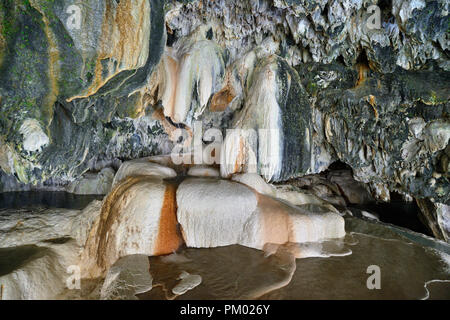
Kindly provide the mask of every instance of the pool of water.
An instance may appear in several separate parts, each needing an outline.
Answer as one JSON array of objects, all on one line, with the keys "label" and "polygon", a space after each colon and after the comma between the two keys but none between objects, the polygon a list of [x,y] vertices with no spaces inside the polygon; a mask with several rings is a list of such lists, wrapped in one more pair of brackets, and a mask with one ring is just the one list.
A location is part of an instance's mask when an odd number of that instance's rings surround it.
[{"label": "pool of water", "polygon": [[[276,254],[268,255],[262,251],[235,245],[220,248],[200,249],[187,248],[175,255],[164,257],[150,257],[150,272],[153,278],[153,289],[137,296],[141,299],[450,299],[450,258],[448,245],[419,234],[411,233],[409,237],[404,236],[404,230],[397,231],[395,227],[354,218],[347,218],[347,235],[345,239],[338,241],[332,246],[330,242],[323,245],[320,257],[294,259],[287,251],[279,250]],[[182,271],[201,276],[202,280],[200,285],[182,295],[176,296],[171,290],[180,282],[179,277]],[[377,266],[380,272],[380,289],[368,289],[367,282],[373,271],[368,270],[369,266]]]},{"label": "pool of water", "polygon": [[92,200],[102,200],[104,196],[92,195],[76,195],[71,193],[63,192],[37,191],[24,191],[22,192],[10,192],[0,193],[0,209],[13,209],[35,207],[61,208],[72,209],[84,209]]},{"label": "pool of water", "polygon": [[[292,244],[281,246],[269,246],[263,251],[237,245],[214,248],[183,248],[171,255],[156,257],[143,257],[150,265],[144,271],[152,280],[152,289],[143,293],[119,297],[125,299],[327,299],[450,299],[450,246],[446,243],[408,229],[386,223],[348,216],[346,220],[346,238],[304,245]],[[45,210],[41,207],[80,209],[99,196],[76,196],[62,192],[15,192],[0,194],[0,208],[28,208],[27,210]],[[0,249],[0,276],[10,273],[38,255],[46,254],[45,249],[31,245],[5,249]],[[103,279],[83,280],[81,290],[72,290],[62,293],[60,299],[99,299]],[[182,294],[176,293],[185,273],[201,279],[200,283]],[[367,284],[373,274],[367,270],[372,266],[379,268],[379,289],[370,289]],[[118,284],[129,291],[130,283],[125,282]],[[295,259],[298,254],[312,256],[308,258]]]}]

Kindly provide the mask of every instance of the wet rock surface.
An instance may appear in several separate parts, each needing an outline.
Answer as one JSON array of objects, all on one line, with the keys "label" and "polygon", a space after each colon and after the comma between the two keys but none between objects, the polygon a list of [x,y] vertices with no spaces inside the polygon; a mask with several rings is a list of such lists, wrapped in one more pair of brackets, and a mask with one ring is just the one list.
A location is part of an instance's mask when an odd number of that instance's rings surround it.
[{"label": "wet rock surface", "polygon": [[[441,297],[448,280],[447,257],[450,251],[447,244],[414,232],[376,221],[368,214],[358,217],[339,205],[340,211],[330,202],[294,185],[270,185],[258,174],[237,174],[229,181],[216,176],[204,177],[180,176],[176,178],[165,175],[169,168],[150,162],[148,157],[128,164],[124,168],[145,164],[152,170],[128,171],[129,175],[121,177],[103,201],[92,201],[85,209],[37,208],[7,209],[0,211],[0,255],[5,263],[0,264],[0,284],[2,288],[2,299],[183,299],[192,297],[209,299],[304,298],[296,286],[304,285],[297,271],[303,259],[331,259],[329,268],[338,268],[342,272],[348,268],[353,269],[368,257],[364,252],[368,247],[383,262],[382,256],[391,253],[384,243],[398,243],[393,250],[403,262],[408,260],[413,245],[416,257],[421,256],[420,268],[409,271],[418,277],[411,287],[413,291],[403,295],[390,287],[382,295],[363,295],[368,298],[387,297],[412,298]],[[70,272],[76,272],[80,277],[76,293],[71,289]],[[340,295],[352,297],[350,287],[340,286]],[[350,281],[352,286],[361,286],[360,277],[356,275]],[[310,297],[333,297],[319,290]],[[240,271],[244,262],[251,274]],[[426,265],[430,261],[434,264],[431,271]],[[227,284],[234,280],[233,291]],[[392,264],[388,263],[382,267],[392,269]]]},{"label": "wet rock surface", "polygon": [[[449,242],[450,76],[449,2],[445,0],[418,1],[334,0],[186,1],[140,0],[126,1],[100,0],[77,1],[5,0],[0,3],[0,181],[1,203],[0,248],[17,247],[20,253],[25,246],[38,245],[39,257],[30,254],[30,262],[13,268],[32,284],[42,278],[39,266],[52,263],[55,282],[69,261],[81,260],[88,281],[103,298],[136,294],[131,291],[115,291],[117,281],[134,281],[126,272],[128,255],[167,255],[184,244],[193,247],[206,247],[243,245],[264,250],[284,266],[265,289],[243,286],[237,297],[294,297],[290,287],[277,291],[292,280],[294,292],[306,284],[295,280],[295,258],[321,255],[326,250],[316,244],[327,238],[344,238],[344,215],[353,214],[347,207],[392,202],[399,196],[417,206],[420,221],[435,238]],[[180,269],[169,286],[156,276],[152,277],[168,299],[190,295],[210,281],[192,269]],[[67,210],[56,209],[51,204],[64,202],[68,194],[50,199],[39,191],[69,192],[78,195],[107,195],[103,202],[83,203],[68,201]],[[9,272],[1,277],[15,290],[6,292],[7,297],[39,298],[35,286],[28,291]],[[360,218],[393,222],[366,207],[357,212]],[[394,249],[420,255],[424,260],[432,255],[403,243]],[[59,251],[58,244],[44,242],[68,238],[76,240],[67,245],[68,257]],[[438,290],[448,280],[419,278]],[[106,275],[115,266],[104,289],[94,279]],[[177,163],[170,155],[175,148],[181,149],[183,163]],[[53,208],[30,210],[22,207],[37,202]],[[43,298],[56,295],[62,288],[55,285],[55,290],[41,293]],[[392,291],[384,297],[409,297],[408,293]],[[360,238],[362,246],[372,247],[371,239]],[[412,288],[413,297],[421,296],[423,289]],[[143,270],[146,264],[141,256],[135,256]],[[73,252],[83,250],[82,258]]]}]

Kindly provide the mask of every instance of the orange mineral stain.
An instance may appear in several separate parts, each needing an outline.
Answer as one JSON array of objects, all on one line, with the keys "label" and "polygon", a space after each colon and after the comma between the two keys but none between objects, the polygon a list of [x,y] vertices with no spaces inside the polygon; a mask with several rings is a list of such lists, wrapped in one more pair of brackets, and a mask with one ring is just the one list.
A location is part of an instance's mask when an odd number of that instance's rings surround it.
[{"label": "orange mineral stain", "polygon": [[356,83],[355,87],[359,87],[366,79],[368,75],[369,70],[370,70],[368,66],[366,64],[362,63],[361,63],[359,64],[358,65],[358,79]]},{"label": "orange mineral stain", "polygon": [[235,91],[233,87],[230,83],[229,77],[230,77],[228,73],[227,75],[226,84],[220,91],[213,95],[210,106],[210,110],[213,112],[220,112],[225,110],[229,104],[236,96],[236,95]]},{"label": "orange mineral stain", "polygon": [[258,207],[261,212],[262,238],[264,244],[270,243],[277,244],[284,244],[294,239],[292,232],[292,223],[288,211],[284,204],[268,196],[256,192],[258,203]]},{"label": "orange mineral stain", "polygon": [[156,242],[154,249],[155,255],[159,255],[168,254],[176,251],[183,242],[177,227],[178,223],[176,215],[177,208],[176,199],[176,186],[173,184],[168,184],[164,195],[163,204],[161,209],[158,234]]}]

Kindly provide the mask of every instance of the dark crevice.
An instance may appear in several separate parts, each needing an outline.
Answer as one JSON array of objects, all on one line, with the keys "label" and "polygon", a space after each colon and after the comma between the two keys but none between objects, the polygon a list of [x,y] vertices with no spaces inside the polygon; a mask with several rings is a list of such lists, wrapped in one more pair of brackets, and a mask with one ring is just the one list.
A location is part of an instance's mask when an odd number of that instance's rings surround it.
[{"label": "dark crevice", "polygon": [[420,208],[418,206],[415,201],[408,202],[404,200],[402,196],[394,191],[389,194],[391,198],[390,202],[377,202],[365,204],[349,205],[350,208],[354,208],[366,211],[375,215],[378,216],[380,221],[404,228],[433,237],[433,236],[428,227],[424,224],[420,218],[421,214]]},{"label": "dark crevice", "polygon": [[166,34],[167,34],[166,46],[168,47],[172,47],[174,43],[175,43],[177,39],[176,35],[176,31],[172,30],[167,26],[166,25],[166,30],[167,30]]},{"label": "dark crevice", "polygon": [[346,163],[339,160],[337,160],[329,165],[328,168],[329,171],[340,170],[348,170],[352,171],[352,168],[347,164]]}]

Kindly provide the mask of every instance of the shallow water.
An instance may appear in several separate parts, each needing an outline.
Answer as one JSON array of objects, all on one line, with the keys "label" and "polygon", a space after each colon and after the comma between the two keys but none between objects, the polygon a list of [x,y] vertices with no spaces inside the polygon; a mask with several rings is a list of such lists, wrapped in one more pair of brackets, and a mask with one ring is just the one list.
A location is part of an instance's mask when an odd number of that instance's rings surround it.
[{"label": "shallow water", "polygon": [[10,192],[0,193],[0,209],[13,209],[34,207],[39,206],[39,207],[58,208],[75,209],[80,210],[86,207],[91,201],[103,199],[103,196],[93,195],[77,195],[65,192],[35,191],[24,191],[22,192]]},{"label": "shallow water", "polygon": [[[431,242],[420,243],[424,240],[419,234],[414,236],[421,241],[413,241],[383,225],[354,218],[347,218],[347,235],[344,241],[337,241],[334,246],[332,241],[325,243],[321,252],[329,257],[317,257],[294,259],[289,250],[281,250],[267,257],[264,252],[240,246],[231,246],[207,249],[184,249],[179,254],[166,257],[150,257],[150,271],[153,277],[154,288],[149,292],[139,295],[139,299],[426,299],[450,299],[450,277],[449,256],[445,253],[428,246]],[[172,288],[179,282],[178,275],[184,271],[201,276],[203,281],[200,285],[180,296],[173,295]],[[379,266],[381,288],[369,290],[367,286],[367,280],[373,273],[367,274],[367,268],[372,265]],[[441,243],[441,248],[447,246]]]},{"label": "shallow water", "polygon": [[[135,296],[129,286],[136,286],[137,279],[131,278],[132,283],[120,283],[126,290],[117,289],[118,292],[129,292],[120,298],[158,299],[450,299],[450,246],[445,243],[415,232],[388,224],[352,217],[346,217],[347,236],[343,239],[307,244],[267,245],[263,251],[237,245],[206,249],[184,248],[171,255],[156,257],[148,257],[149,265],[143,272],[151,275],[153,288],[149,291]],[[32,246],[23,246],[0,250],[0,275],[7,274],[25,264],[29,260],[42,253],[43,248]],[[68,290],[60,295],[59,299],[99,299],[103,280],[83,280],[81,290]],[[373,264],[380,268],[380,289],[368,290],[367,281],[371,274],[367,274],[367,268]],[[180,290],[180,283],[185,287]]]}]

